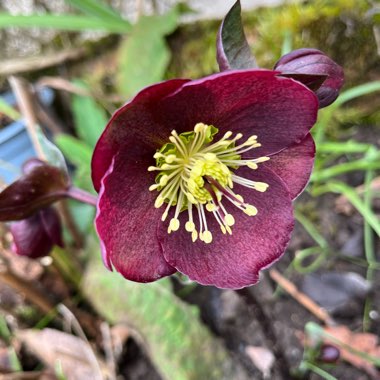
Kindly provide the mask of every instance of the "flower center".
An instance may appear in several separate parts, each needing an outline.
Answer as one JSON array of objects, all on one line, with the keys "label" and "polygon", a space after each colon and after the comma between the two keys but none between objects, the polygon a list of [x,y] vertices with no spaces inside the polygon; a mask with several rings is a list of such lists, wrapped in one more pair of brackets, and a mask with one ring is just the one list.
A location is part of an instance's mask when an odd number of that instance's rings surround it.
[{"label": "flower center", "polygon": [[266,191],[268,184],[247,179],[234,174],[234,170],[242,166],[247,166],[252,169],[257,169],[259,163],[269,160],[269,157],[243,159],[240,155],[262,145],[257,142],[257,136],[251,136],[244,143],[236,144],[242,138],[242,134],[238,133],[232,138],[233,132],[226,132],[219,141],[211,143],[219,130],[213,126],[197,123],[193,131],[178,134],[173,130],[168,142],[155,153],[156,165],[148,168],[149,171],[159,171],[154,183],[149,189],[159,191],[154,207],[158,208],[166,204],[162,217],[162,221],[166,220],[171,207],[175,207],[174,217],[169,222],[168,233],[179,230],[180,224],[178,217],[180,212],[187,210],[188,220],[185,225],[185,229],[192,235],[193,242],[199,239],[206,243],[212,243],[212,232],[208,229],[206,213],[211,213],[218,223],[223,234],[232,234],[231,228],[235,222],[233,215],[229,212],[227,206],[223,204],[225,200],[248,215],[253,217],[258,212],[255,206],[244,202],[244,199],[233,191],[234,183],[262,192]]}]

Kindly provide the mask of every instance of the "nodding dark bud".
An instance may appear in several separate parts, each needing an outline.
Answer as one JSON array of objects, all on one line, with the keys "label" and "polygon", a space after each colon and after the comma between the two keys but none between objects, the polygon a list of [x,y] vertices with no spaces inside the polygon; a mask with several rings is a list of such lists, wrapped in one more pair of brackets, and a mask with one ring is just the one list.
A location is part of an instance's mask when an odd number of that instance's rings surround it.
[{"label": "nodding dark bud", "polygon": [[60,199],[67,197],[67,192],[71,185],[70,180],[66,172],[59,168],[37,159],[31,159],[24,164],[22,169],[23,173],[20,178],[4,189],[0,194],[0,221],[8,222],[6,221],[24,220],[32,216],[40,210],[49,206]]},{"label": "nodding dark bud", "polygon": [[275,65],[274,69],[281,72],[283,76],[290,77],[301,82],[314,91],[318,98],[319,102],[319,108],[323,108],[333,103],[338,96],[340,90],[344,83],[344,76],[343,69],[335,62],[320,50],[314,49],[297,49],[283,56]]},{"label": "nodding dark bud", "polygon": [[10,229],[13,239],[12,250],[17,254],[21,256],[26,256],[34,259],[48,255],[51,251],[54,245],[57,245],[63,247],[61,222],[57,211],[52,207],[48,207],[41,210],[28,218],[15,222],[10,225]]},{"label": "nodding dark bud", "polygon": [[329,363],[334,363],[338,361],[340,357],[340,349],[335,346],[328,344],[323,344],[320,349],[320,353],[318,359],[320,362]]}]

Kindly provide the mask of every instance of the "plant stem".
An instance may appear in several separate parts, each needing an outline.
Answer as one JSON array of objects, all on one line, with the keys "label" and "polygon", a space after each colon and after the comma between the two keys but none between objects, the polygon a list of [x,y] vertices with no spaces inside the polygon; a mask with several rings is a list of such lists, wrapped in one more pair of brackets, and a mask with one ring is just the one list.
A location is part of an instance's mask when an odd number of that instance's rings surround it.
[{"label": "plant stem", "polygon": [[89,204],[94,206],[98,205],[97,204],[98,197],[81,189],[75,187],[71,187],[67,192],[67,196],[78,201]]}]

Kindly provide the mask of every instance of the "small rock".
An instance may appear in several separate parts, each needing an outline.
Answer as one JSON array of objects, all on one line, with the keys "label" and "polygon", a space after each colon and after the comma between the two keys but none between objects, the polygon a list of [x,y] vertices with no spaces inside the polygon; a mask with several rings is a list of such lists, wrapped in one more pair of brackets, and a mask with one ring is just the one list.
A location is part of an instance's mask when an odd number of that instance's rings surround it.
[{"label": "small rock", "polygon": [[252,361],[256,368],[262,372],[264,379],[270,379],[271,370],[275,361],[274,353],[268,349],[264,347],[247,346],[245,350],[247,354]]},{"label": "small rock", "polygon": [[353,257],[361,257],[363,254],[363,233],[361,229],[359,229],[348,238],[344,244],[341,249],[341,253],[346,256]]},{"label": "small rock", "polygon": [[314,273],[305,277],[301,285],[301,290],[317,303],[333,314],[343,314],[346,316],[352,316],[355,311],[356,313],[357,305],[362,303],[369,292],[371,287],[370,283],[361,276],[352,272],[345,273],[333,272],[327,273]]}]

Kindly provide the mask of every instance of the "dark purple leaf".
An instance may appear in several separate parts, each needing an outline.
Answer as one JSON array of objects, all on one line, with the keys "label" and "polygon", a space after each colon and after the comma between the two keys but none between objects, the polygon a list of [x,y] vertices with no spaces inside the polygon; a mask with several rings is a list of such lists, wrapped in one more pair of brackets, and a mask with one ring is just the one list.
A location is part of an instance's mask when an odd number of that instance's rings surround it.
[{"label": "dark purple leaf", "polygon": [[241,14],[241,5],[239,0],[238,0],[225,17],[220,27],[217,37],[217,60],[219,65],[220,71],[223,71],[231,69],[243,69],[256,68],[257,66],[255,58],[252,54],[245,35],[242,23]]}]

